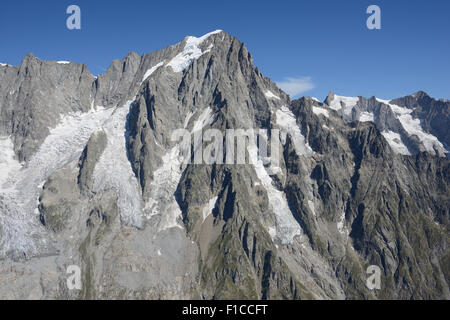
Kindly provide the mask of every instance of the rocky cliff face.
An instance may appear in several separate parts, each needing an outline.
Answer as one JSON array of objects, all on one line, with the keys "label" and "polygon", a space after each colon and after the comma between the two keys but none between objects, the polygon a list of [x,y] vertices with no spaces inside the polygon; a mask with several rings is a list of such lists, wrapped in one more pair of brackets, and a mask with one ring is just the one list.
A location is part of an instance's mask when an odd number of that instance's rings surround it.
[{"label": "rocky cliff face", "polygon": [[[222,31],[216,31],[199,38],[187,37],[180,43],[144,56],[131,53],[121,61],[114,61],[105,74],[94,78],[83,65],[42,61],[28,54],[20,67],[0,66],[0,278],[3,285],[0,294],[2,298],[85,299],[95,298],[306,299],[426,299],[449,298],[448,208],[450,204],[448,146],[448,101],[435,100],[422,93],[390,101],[329,95],[324,103],[307,97],[292,101],[253,65],[252,58],[242,42]],[[249,138],[245,164],[223,161],[212,163],[189,161],[182,157],[187,145],[171,138],[176,129],[185,129],[193,138],[188,144],[192,159],[201,152],[206,158],[209,143],[195,144],[197,134],[212,128],[223,134],[216,138],[226,144],[227,129],[268,129],[269,138],[279,142],[279,163],[275,166],[258,159],[256,140]],[[82,272],[82,290],[68,290],[66,283],[68,265],[79,265]],[[366,268],[374,264],[381,269],[381,290],[368,290]]]}]

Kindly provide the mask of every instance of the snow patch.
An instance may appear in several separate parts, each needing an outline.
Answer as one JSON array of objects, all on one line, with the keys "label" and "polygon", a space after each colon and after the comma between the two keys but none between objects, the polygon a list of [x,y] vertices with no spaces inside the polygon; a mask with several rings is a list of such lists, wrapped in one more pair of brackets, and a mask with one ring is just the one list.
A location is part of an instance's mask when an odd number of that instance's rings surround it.
[{"label": "snow patch", "polygon": [[405,144],[402,142],[400,134],[397,133],[392,131],[387,130],[383,132],[382,133],[382,134],[385,138],[393,150],[397,153],[405,155],[411,155],[411,154]]},{"label": "snow patch", "polygon": [[265,93],[265,95],[268,99],[269,98],[280,100],[280,98],[274,94],[269,90],[268,89]]},{"label": "snow patch", "polygon": [[345,214],[344,210],[341,214],[341,215],[338,222],[337,223],[337,228],[340,234],[346,234],[347,232],[347,230],[345,226]]},{"label": "snow patch", "polygon": [[0,139],[1,159],[0,170],[1,174],[0,181],[0,226],[2,230],[0,240],[0,256],[11,250],[17,250],[36,255],[38,248],[38,244],[45,244],[46,240],[34,215],[37,205],[36,201],[43,183],[55,171],[79,159],[81,153],[92,133],[99,128],[110,115],[112,111],[99,107],[84,113],[73,113],[63,116],[59,124],[50,130],[49,134],[37,151],[26,165],[19,164],[18,160],[14,160],[14,156],[11,139]]},{"label": "snow patch", "polygon": [[214,208],[216,204],[218,197],[216,196],[212,198],[211,198],[207,204],[204,207],[202,211],[203,221],[204,222],[209,215],[211,215]]},{"label": "snow patch", "polygon": [[411,135],[416,135],[423,144],[426,150],[432,153],[435,153],[435,147],[442,150],[446,150],[443,145],[438,139],[437,137],[424,131],[420,123],[420,119],[415,119],[409,114],[403,114],[398,117],[404,129]]},{"label": "snow patch", "polygon": [[14,146],[12,141],[10,137],[0,137],[0,192],[6,191],[8,189],[8,185],[13,181],[15,176],[16,176],[22,167],[22,165],[19,161],[15,159]]},{"label": "snow patch", "polygon": [[203,52],[199,47],[207,38],[214,34],[222,32],[221,30],[216,30],[205,35],[199,38],[191,36],[186,37],[186,43],[183,51],[176,55],[166,66],[172,68],[174,72],[180,72],[182,71],[192,64],[192,62],[211,50],[212,49],[212,45],[209,46],[208,49]]},{"label": "snow patch", "polygon": [[199,117],[194,123],[193,132],[202,130],[205,125],[210,124],[212,123],[213,119],[213,113],[211,108],[209,107],[208,107],[204,109],[202,113]]},{"label": "snow patch", "polygon": [[141,82],[141,84],[152,74],[160,67],[163,66],[164,62],[165,61],[162,61],[146,71]]},{"label": "snow patch", "polygon": [[174,195],[182,173],[181,167],[182,167],[183,158],[180,154],[180,148],[178,144],[162,157],[162,161],[163,165],[154,172],[153,179],[150,186],[150,194],[145,207],[145,217],[148,219],[159,214],[161,219],[158,226],[158,231],[165,230],[176,227],[183,229],[183,228],[178,221],[181,220],[182,214]]},{"label": "snow patch", "polygon": [[56,170],[78,159],[87,142],[94,131],[101,127],[104,122],[112,113],[112,109],[106,109],[102,107],[97,107],[97,109],[91,108],[91,110],[85,113],[78,112],[63,116],[61,121],[55,128],[51,129],[49,134],[34,156],[32,157],[27,166],[27,172],[33,174],[26,176],[26,184],[31,184],[34,190]]},{"label": "snow patch", "polygon": [[[412,115],[413,109],[397,106],[399,105],[391,104],[388,100],[376,99],[380,102],[387,104],[400,122],[402,126],[407,133],[412,136],[414,135],[417,136],[424,146],[427,151],[435,155],[436,149],[441,150],[445,153],[449,152],[445,148],[443,144],[439,141],[437,137],[431,134],[426,132],[421,125],[421,120],[418,118],[413,118]],[[388,136],[393,136],[391,135],[388,132]],[[392,139],[387,141],[393,141]]]},{"label": "snow patch", "polygon": [[357,97],[347,97],[336,95],[334,95],[334,98],[330,103],[329,107],[337,111],[343,110],[341,111],[346,115],[350,115],[353,108],[357,103],[360,99]]},{"label": "snow patch", "polygon": [[70,64],[70,61],[57,61],[58,64]]},{"label": "snow patch", "polygon": [[190,111],[189,111],[185,119],[184,123],[184,127],[185,129],[188,125],[191,118],[194,114],[194,112]]},{"label": "snow patch", "polygon": [[93,192],[99,192],[110,189],[116,189],[118,198],[117,202],[122,222],[126,224],[138,227],[142,227],[142,205],[140,196],[141,192],[137,180],[127,156],[126,141],[126,119],[133,100],[129,100],[121,107],[116,109],[103,125],[102,130],[106,133],[107,139],[107,145],[98,162],[95,167],[93,177]]},{"label": "snow patch", "polygon": [[269,233],[274,241],[276,237],[284,244],[292,243],[295,236],[301,236],[303,232],[300,226],[294,217],[288,205],[285,193],[275,188],[272,184],[272,180],[265,168],[261,159],[258,159],[258,149],[254,138],[250,140],[248,149],[251,162],[254,166],[255,171],[264,188],[266,189],[270,207],[275,215],[275,226],[270,226],[267,228]]},{"label": "snow patch", "polygon": [[370,112],[361,112],[358,120],[361,122],[374,122],[374,114]]},{"label": "snow patch", "polygon": [[377,101],[385,104],[389,105],[391,100],[387,100],[378,98],[376,98]]},{"label": "snow patch", "polygon": [[294,144],[296,152],[298,156],[305,155],[312,155],[313,151],[306,141],[304,136],[302,134],[299,126],[296,121],[294,114],[285,106],[282,106],[276,113],[276,122],[280,129],[280,135],[281,141],[283,145],[286,143],[287,133],[289,133]]},{"label": "snow patch", "polygon": [[275,239],[277,235],[277,232],[275,227],[268,227],[267,230],[269,234],[272,239]]},{"label": "snow patch", "polygon": [[323,115],[328,118],[329,116],[329,111],[324,108],[313,106],[312,109],[313,113],[317,115]]},{"label": "snow patch", "polygon": [[[150,188],[150,194],[145,206],[145,217],[148,219],[159,214],[161,217],[158,227],[158,231],[160,231],[176,227],[183,229],[185,228],[179,222],[182,218],[182,213],[176,200],[174,195],[182,174],[182,168],[184,160],[181,144],[177,144],[162,157],[162,161],[163,165],[154,172],[153,179]],[[212,108],[206,108],[195,122],[192,132],[201,130],[204,126],[212,121]],[[184,123],[186,127],[193,113],[188,113],[185,119]]]}]

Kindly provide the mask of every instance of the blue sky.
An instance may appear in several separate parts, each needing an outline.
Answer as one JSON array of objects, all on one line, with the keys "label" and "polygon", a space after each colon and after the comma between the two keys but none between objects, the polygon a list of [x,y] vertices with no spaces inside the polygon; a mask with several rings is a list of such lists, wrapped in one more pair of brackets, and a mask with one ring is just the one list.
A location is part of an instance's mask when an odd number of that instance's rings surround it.
[{"label": "blue sky", "polygon": [[[130,50],[141,54],[150,52],[181,41],[187,35],[199,36],[213,30],[221,29],[237,37],[246,44],[261,72],[275,81],[282,82],[290,81],[308,90],[300,95],[315,96],[322,99],[332,90],[341,95],[377,96],[381,98],[390,99],[423,90],[437,98],[450,98],[450,1],[388,0],[383,1],[349,0],[299,0],[257,1],[247,0],[155,1],[133,0],[121,1],[87,0],[23,1],[2,1],[0,8],[0,62],[18,65],[27,53],[32,52],[38,57],[45,60],[69,60],[86,64],[93,74],[103,73],[113,59],[123,58]],[[66,7],[75,3],[81,7],[81,30],[71,31],[66,28]],[[366,26],[366,7],[376,3],[381,9],[381,30],[369,30]]]}]

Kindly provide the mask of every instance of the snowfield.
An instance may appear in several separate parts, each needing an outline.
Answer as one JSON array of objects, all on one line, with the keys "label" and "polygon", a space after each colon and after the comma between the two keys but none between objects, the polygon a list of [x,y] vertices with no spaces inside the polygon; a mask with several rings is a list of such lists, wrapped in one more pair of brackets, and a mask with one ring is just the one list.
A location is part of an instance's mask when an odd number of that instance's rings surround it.
[{"label": "snowfield", "polygon": [[19,163],[14,157],[13,145],[9,138],[0,138],[0,150],[2,155],[0,159],[0,224],[1,228],[0,249],[0,257],[9,251],[19,250],[28,254],[33,254],[37,252],[37,242],[41,245],[47,241],[42,233],[42,227],[34,214],[37,207],[36,201],[43,184],[53,172],[80,158],[81,153],[92,133],[99,128],[112,113],[112,109],[105,109],[100,106],[85,113],[72,113],[62,117],[61,121],[56,127],[51,129],[49,134],[34,156],[30,160],[27,165]]},{"label": "snowfield", "polygon": [[[411,114],[414,110],[392,104],[390,100],[387,100],[376,98],[378,102],[380,102],[388,106],[399,121],[402,127],[408,136],[416,136],[423,145],[425,151],[435,154],[436,150],[440,150],[444,153],[448,153],[443,144],[439,141],[437,137],[425,131],[421,124],[421,120],[417,118],[413,118]],[[335,95],[329,106],[330,108],[342,113],[342,116],[347,120],[351,119],[352,110],[357,104],[360,98],[356,97],[347,97]],[[407,155],[412,155],[401,139],[401,132],[394,132],[390,130],[385,130],[382,134],[396,153]],[[363,111],[359,113],[358,121],[363,122],[375,122],[375,117],[373,112]],[[314,113],[319,114],[319,110],[313,109]]]},{"label": "snowfield", "polygon": [[212,35],[222,32],[222,30],[217,30],[204,35],[199,38],[194,37],[189,35],[186,39],[186,43],[183,51],[174,57],[166,66],[172,68],[174,72],[181,72],[185,69],[192,64],[193,61],[199,58],[204,54],[208,52],[212,49],[212,44],[206,51],[202,51],[199,47],[202,43]]},{"label": "snowfield", "polygon": [[160,215],[160,221],[158,225],[158,231],[161,231],[176,227],[183,229],[179,222],[182,216],[182,213],[174,194],[178,185],[182,172],[181,168],[183,159],[179,152],[181,152],[179,144],[168,151],[162,158],[163,165],[154,172],[154,177],[150,187],[150,195],[146,203],[144,211],[145,217],[149,219],[156,215]]},{"label": "snowfield", "polygon": [[312,109],[313,113],[317,115],[322,115],[328,118],[329,116],[329,111],[324,108],[313,106]]},{"label": "snowfield", "polygon": [[383,132],[382,133],[382,134],[385,138],[393,150],[397,153],[405,155],[411,155],[411,154],[405,144],[402,142],[400,134],[388,130]]},{"label": "snowfield", "polygon": [[127,158],[126,143],[126,122],[128,113],[133,100],[130,100],[121,107],[115,110],[113,114],[104,122],[100,129],[106,133],[108,142],[106,147],[94,169],[93,182],[93,192],[100,192],[111,188],[117,191],[118,197],[118,206],[122,222],[128,225],[139,227],[143,227],[141,191],[138,184],[137,179]]},{"label": "snowfield", "polygon": [[255,139],[250,139],[248,150],[249,151],[250,161],[253,165],[257,176],[261,182],[262,186],[266,189],[270,208],[275,216],[275,225],[269,225],[265,227],[273,240],[278,239],[280,240],[282,244],[290,244],[294,242],[294,237],[303,235],[303,231],[298,223],[295,219],[289,207],[285,193],[275,188],[272,183],[272,179],[264,166],[262,159],[258,159],[258,150]]},{"label": "snowfield", "polygon": [[[437,137],[425,131],[422,126],[419,118],[413,118],[411,114],[414,110],[403,107],[401,107],[391,103],[387,100],[377,99],[378,101],[388,105],[397,118],[400,122],[403,128],[409,135],[418,137],[422,143],[425,148],[425,150],[434,154],[436,149],[442,150],[445,152],[449,152],[445,148],[443,144],[439,141]],[[402,140],[393,136],[390,132],[382,134],[386,137],[387,135],[390,139],[386,138],[386,140],[390,141],[392,148],[400,153],[405,154],[411,154],[410,152],[406,153],[404,149],[408,149],[401,143],[404,146],[399,146],[398,140]]]},{"label": "snowfield", "polygon": [[361,122],[374,122],[374,114],[370,112],[361,112],[358,120]]},{"label": "snowfield", "polygon": [[338,111],[342,110],[343,114],[347,115],[347,116],[351,115],[351,112],[354,106],[356,106],[357,102],[359,101],[359,97],[347,97],[336,95],[334,95],[334,98],[330,104],[329,107],[334,110]]},{"label": "snowfield", "polygon": [[301,132],[300,128],[296,121],[294,114],[285,106],[282,106],[276,113],[276,122],[280,129],[281,141],[283,145],[286,143],[287,134],[289,133],[294,144],[297,155],[312,155],[313,151],[306,141],[305,138]]}]

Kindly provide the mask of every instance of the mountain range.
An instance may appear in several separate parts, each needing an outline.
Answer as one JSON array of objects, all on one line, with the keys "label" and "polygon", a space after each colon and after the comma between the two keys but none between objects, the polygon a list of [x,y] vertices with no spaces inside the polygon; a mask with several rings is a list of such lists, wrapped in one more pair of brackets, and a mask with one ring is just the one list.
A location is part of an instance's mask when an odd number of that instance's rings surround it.
[{"label": "mountain range", "polygon": [[[85,65],[64,61],[43,61],[29,53],[18,67],[0,63],[0,282],[0,298],[19,299],[449,299],[450,256],[449,251],[450,165],[449,100],[431,98],[424,91],[389,101],[377,98],[347,97],[330,92],[324,102],[308,96],[293,100],[255,67],[250,53],[241,41],[218,29],[201,37],[188,36],[182,42],[143,56],[131,52],[123,60],[114,60],[103,75],[93,76]],[[188,164],[180,158],[181,144],[171,138],[174,131],[181,128],[193,133],[213,128],[225,133],[227,129],[279,129],[281,134],[273,136],[280,144],[278,170],[271,170],[261,161],[251,164]],[[70,290],[67,286],[67,267],[74,265],[81,267],[82,290]],[[370,289],[366,284],[368,266],[377,266],[381,272],[380,289]]]}]

